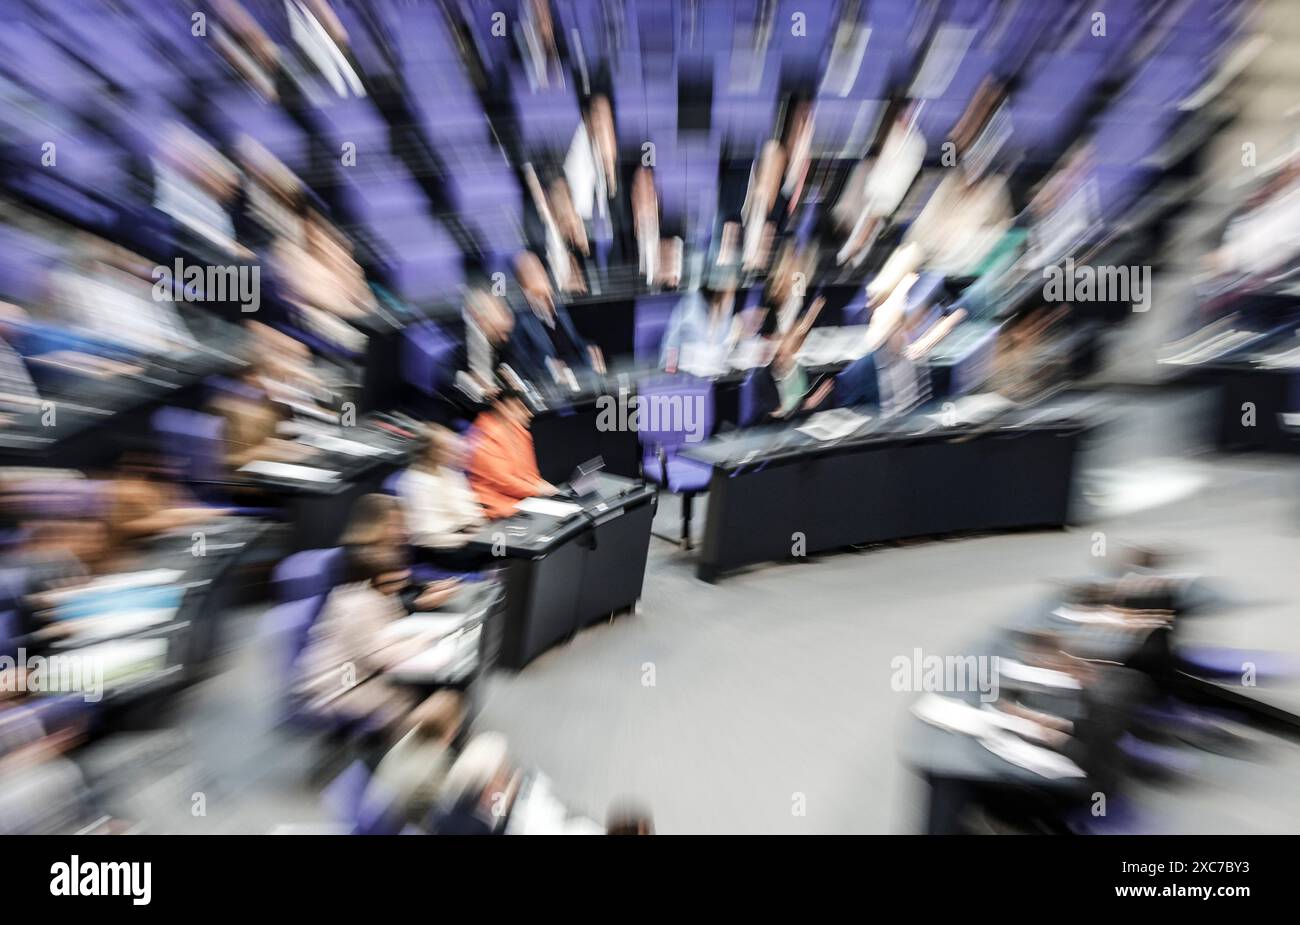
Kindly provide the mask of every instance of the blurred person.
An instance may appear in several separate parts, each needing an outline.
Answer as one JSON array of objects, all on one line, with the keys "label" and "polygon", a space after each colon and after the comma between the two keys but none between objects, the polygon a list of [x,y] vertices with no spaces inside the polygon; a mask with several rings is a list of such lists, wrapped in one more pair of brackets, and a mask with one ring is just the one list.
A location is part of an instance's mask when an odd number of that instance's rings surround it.
[{"label": "blurred person", "polygon": [[1230,218],[1218,245],[1205,259],[1206,267],[1217,276],[1252,275],[1272,273],[1293,266],[1296,254],[1300,248],[1300,158],[1293,154],[1289,161],[1268,177]]},{"label": "blurred person", "polygon": [[252,335],[249,356],[251,366],[246,376],[269,401],[296,418],[306,418],[336,425],[339,416],[334,409],[335,394],[318,368],[308,347],[300,341],[262,322],[249,322],[244,327]]},{"label": "blurred person", "polygon": [[473,287],[467,291],[462,312],[465,352],[457,378],[457,383],[463,393],[475,404],[491,398],[498,389],[497,372],[499,365],[510,360],[510,344],[516,318],[502,299],[481,288]]},{"label": "blurred person", "polygon": [[994,243],[967,270],[967,280],[956,302],[970,318],[984,320],[999,318],[1005,311],[1004,298],[1027,279],[1039,279],[1044,267],[1057,263],[1075,251],[1095,229],[1097,216],[1093,175],[1095,159],[1091,143],[1083,142],[1073,147],[1033,192],[1028,206],[1014,222],[1004,227],[1000,235],[991,227],[988,240]]},{"label": "blurred person", "polygon": [[621,225],[618,151],[612,110],[608,97],[598,93],[589,99],[583,109],[582,120],[572,140],[564,161],[563,172],[576,214],[586,223],[600,217],[608,219],[617,230]]},{"label": "blurred person", "polygon": [[1075,251],[1094,230],[1099,218],[1094,177],[1098,158],[1089,139],[1075,145],[1061,158],[1048,176],[1042,180],[1033,193],[1026,212],[1029,222],[1029,247],[1020,262],[1022,270],[1036,275],[1041,268],[1058,262]]},{"label": "blurred person", "polygon": [[280,237],[287,237],[300,247],[304,245],[301,201],[303,194],[302,182],[292,171],[256,140],[246,135],[240,135],[235,144],[237,161],[241,169],[243,182],[241,207],[236,216],[236,229],[241,242],[258,253],[268,251]]},{"label": "blurred person", "polygon": [[741,212],[742,237],[740,263],[743,271],[756,271],[766,266],[778,224],[784,214],[781,196],[782,180],[785,174],[787,154],[778,141],[770,140],[765,142],[752,168],[749,186]]},{"label": "blurred person", "polygon": [[427,821],[427,826],[433,834],[470,835],[486,835],[503,831],[521,782],[521,775],[510,763],[506,738],[499,733],[481,732],[469,741],[445,777],[437,802]]},{"label": "blurred person", "polygon": [[[1088,789],[1106,793],[1111,800],[1122,792],[1126,763],[1119,741],[1135,726],[1137,709],[1149,701],[1149,686],[1139,673],[1101,661],[1090,661],[1068,652],[1067,637],[1047,629],[1018,634],[1014,650],[1020,664],[1039,670],[1038,683],[1025,686],[1004,675],[993,709],[1015,716],[1022,724],[1015,734],[1032,744],[1061,753],[1085,773]],[[1068,832],[1069,815],[1086,807],[1027,788],[1000,788],[995,791],[974,791],[975,816],[998,832]],[[939,831],[953,831],[964,823],[953,817],[931,827]],[[954,816],[963,816],[962,807],[953,807]],[[965,824],[971,823],[968,806]]]},{"label": "blurred person", "polygon": [[868,305],[875,308],[885,302],[898,284],[910,274],[922,270],[940,273],[947,277],[971,277],[1012,226],[1012,212],[1005,182],[1000,176],[987,174],[977,178],[963,163],[950,169],[889,258],[867,286]]},{"label": "blurred person", "polygon": [[1059,387],[1068,379],[1070,358],[1065,339],[1065,323],[1069,313],[1069,306],[1045,306],[1025,313],[1007,324],[998,338],[989,388],[1014,401],[1030,401],[1044,397]]},{"label": "blurred person", "polygon": [[875,156],[865,157],[851,172],[832,211],[837,224],[846,239],[836,256],[837,264],[861,265],[901,204],[921,171],[928,144],[915,122],[920,108],[914,103],[894,98],[882,120],[882,138]]},{"label": "blurred person", "polygon": [[634,231],[639,274],[648,288],[660,285],[674,289],[680,277],[680,253],[661,238],[659,200],[652,167],[639,166],[633,174],[631,195]]},{"label": "blurred person", "polygon": [[4,558],[7,567],[15,570],[14,575],[21,575],[21,583],[15,587],[23,594],[36,594],[80,583],[90,576],[86,563],[94,559],[104,546],[102,526],[65,518],[45,516],[38,519],[26,513],[19,513],[19,521],[22,525],[23,537],[16,547],[7,551]]},{"label": "blurred person", "polygon": [[610,805],[606,819],[606,831],[608,835],[654,835],[655,831],[652,816],[646,808],[630,800],[619,800]]},{"label": "blurred person", "polygon": [[555,253],[551,259],[552,275],[559,281],[558,286],[561,292],[582,294],[590,292],[589,275],[592,271],[593,254],[587,228],[575,209],[566,180],[562,177],[556,177],[550,185],[549,200],[558,238],[548,252]]},{"label": "blurred person", "polygon": [[998,160],[1006,136],[1005,115],[1001,109],[1006,99],[1006,84],[990,78],[984,80],[954,129],[950,140],[958,153],[958,163],[945,170],[939,185],[867,288],[867,305],[881,305],[905,275],[923,270],[965,280],[984,272],[989,256],[1013,228],[1013,210],[1005,178],[992,169]]},{"label": "blurred person", "polygon": [[199,251],[215,249],[218,253],[248,259],[253,253],[237,242],[232,211],[239,185],[239,175],[233,164],[192,131],[177,122],[164,127],[163,136],[153,156],[154,182],[154,207],[171,218],[199,245]]},{"label": "blurred person", "polygon": [[1057,694],[1036,694],[1028,689],[1012,692],[1012,696],[999,698],[994,707],[1030,720],[1049,730],[1065,734],[1047,737],[1048,744],[1070,758],[1107,792],[1118,792],[1120,771],[1124,763],[1119,750],[1119,740],[1132,723],[1137,706],[1146,699],[1148,688],[1138,674],[1115,665],[1085,659],[1071,654],[1069,637],[1050,631],[1036,631],[1021,635],[1017,648],[1023,664],[1053,672],[1074,682],[1081,709],[1078,720],[1066,720],[1055,711],[1062,698]]},{"label": "blurred person", "polygon": [[462,467],[465,451],[458,436],[444,427],[432,425],[426,429],[424,447],[415,461],[399,478],[396,489],[411,533],[411,541],[422,558],[444,568],[456,571],[470,571],[482,563],[482,558],[466,549],[467,543],[487,521]]},{"label": "blurred person", "polygon": [[762,415],[774,420],[789,419],[818,408],[830,397],[834,383],[830,379],[811,385],[806,370],[799,358],[799,353],[826,301],[821,296],[814,299],[807,312],[797,321],[792,329],[783,335],[773,336],[774,348],[768,363],[755,369],[752,374],[758,379],[754,385]]},{"label": "blurred person", "polygon": [[151,450],[129,450],[120,457],[106,486],[108,494],[105,520],[107,527],[108,559],[118,570],[134,558],[149,542],[167,534],[210,522],[227,514],[227,510],[203,505],[179,484],[178,474],[163,455]]},{"label": "blurred person", "polygon": [[[71,519],[67,516],[53,516],[47,511],[20,512],[19,519],[24,536],[16,548],[5,552],[4,561],[9,578],[7,591],[16,615],[18,632],[25,634],[35,633],[49,626],[53,602],[48,596],[50,592],[72,589],[84,584],[108,565],[108,528],[102,520]],[[0,646],[6,642],[0,637]]]},{"label": "blurred person", "polygon": [[209,411],[222,417],[222,461],[228,477],[238,480],[240,468],[256,460],[292,462],[301,460],[312,452],[309,447],[281,436],[280,425],[291,417],[288,408],[272,401],[266,386],[266,366],[262,363],[253,363],[240,375],[235,388],[221,390],[211,401]]},{"label": "blurred person", "polygon": [[282,70],[280,50],[255,19],[237,0],[212,0],[212,8],[218,19],[213,28],[213,44],[217,51],[237,73],[265,99],[271,102],[279,102],[278,86]]},{"label": "blurred person", "polygon": [[79,723],[47,730],[26,702],[31,698],[21,677],[13,677],[0,684],[0,835],[28,834],[33,835],[76,834],[89,823],[97,822],[101,832],[109,820],[96,810],[85,776],[68,754],[85,736]]},{"label": "blurred person", "polygon": [[535,91],[565,86],[567,50],[564,46],[562,33],[556,32],[549,0],[526,0],[519,13],[518,28],[514,30],[516,49],[531,89]]},{"label": "blurred person", "polygon": [[379,798],[407,823],[417,825],[424,822],[437,805],[438,798],[455,758],[454,742],[462,730],[466,717],[464,698],[459,692],[445,689],[436,692],[412,710],[400,725],[405,732],[382,757],[371,779],[366,797]]},{"label": "blurred person", "polygon": [[684,359],[689,367],[701,357],[723,361],[740,337],[740,319],[734,312],[735,290],[734,278],[727,277],[712,285],[684,295],[670,314],[661,349],[660,364],[669,373],[675,372]]},{"label": "blurred person", "polygon": [[588,277],[592,269],[591,261],[593,257],[587,224],[577,212],[566,179],[561,175],[552,179],[547,188],[543,189],[531,164],[525,164],[522,171],[536,214],[537,227],[529,236],[530,243],[539,254],[543,254],[557,289],[563,294],[581,294],[589,291]]},{"label": "blurred person", "polygon": [[[197,351],[198,345],[171,300],[155,298],[155,267],[139,255],[88,233],[78,233],[73,239],[71,263],[52,273],[47,301],[34,315],[37,321],[47,321],[136,353],[166,356]],[[94,349],[83,345],[80,349]]]},{"label": "blurred person", "polygon": [[790,100],[782,133],[782,146],[784,154],[784,173],[780,191],[787,213],[793,214],[801,202],[811,164],[811,151],[815,128],[813,107],[810,100],[799,98]]},{"label": "blurred person", "polygon": [[476,594],[455,578],[422,582],[413,580],[410,565],[410,534],[401,503],[397,497],[373,492],[358,499],[351,513],[350,519],[340,543],[353,555],[372,555],[387,563],[389,570],[385,577],[386,586],[410,613],[432,611],[467,602]]},{"label": "blurred person", "polygon": [[26,315],[19,307],[0,300],[0,427],[5,421],[4,414],[37,410],[40,406],[41,399],[38,389],[22,356],[12,348],[6,338],[13,335],[11,324],[25,319]]},{"label": "blurred person", "polygon": [[[873,313],[865,334],[863,355],[851,363],[834,378],[832,403],[837,406],[876,405],[887,415],[903,414],[914,409],[929,399],[929,377],[924,362],[928,342],[922,340],[916,350],[908,338],[911,327],[904,313],[903,305],[916,278],[914,274],[903,281],[887,302]],[[939,334],[946,334],[952,326],[946,323],[937,329]],[[962,319],[958,315],[953,325]]]},{"label": "blurred person", "polygon": [[411,689],[384,683],[383,673],[426,649],[438,640],[435,633],[395,634],[392,627],[408,614],[399,593],[405,587],[406,571],[399,556],[380,545],[356,543],[347,548],[347,580],[329,593],[319,617],[312,625],[301,657],[297,690],[314,713],[334,715],[343,720],[393,730],[417,703]]},{"label": "blurred person", "polygon": [[1131,638],[1121,664],[1144,675],[1155,685],[1166,692],[1174,693],[1184,687],[1173,647],[1173,633],[1177,624],[1171,585],[1160,579],[1129,576],[1117,581],[1090,582],[1070,589],[1065,598],[1064,616],[1077,622],[1080,611],[1088,616],[1080,636],[1083,640],[1095,635],[1105,644],[1110,655],[1118,637],[1125,635]]},{"label": "blurred person", "polygon": [[519,501],[530,497],[555,495],[556,487],[543,479],[538,469],[529,423],[532,415],[527,406],[515,393],[502,391],[495,396],[490,407],[479,415],[473,426],[472,448],[468,468],[469,481],[488,518],[493,519],[508,517],[515,513]]},{"label": "blurred person", "polygon": [[511,344],[511,364],[515,371],[532,380],[562,382],[572,380],[571,367],[590,368],[599,373],[604,371],[604,358],[598,346],[586,342],[578,332],[566,308],[557,302],[548,273],[536,255],[526,251],[517,256],[515,266],[516,274],[527,308],[516,315]]},{"label": "blurred person", "polygon": [[808,281],[813,277],[815,257],[811,250],[789,240],[782,247],[766,282],[764,290],[764,301],[772,313],[772,321],[778,334],[785,335],[794,328],[805,303]]},{"label": "blurred person", "polygon": [[352,254],[351,244],[322,215],[304,205],[301,218],[302,232],[297,238],[283,236],[276,241],[271,254],[281,283],[283,299],[296,310],[305,329],[347,352],[358,353],[365,349],[366,336],[348,322],[361,320],[376,309],[375,298]]}]

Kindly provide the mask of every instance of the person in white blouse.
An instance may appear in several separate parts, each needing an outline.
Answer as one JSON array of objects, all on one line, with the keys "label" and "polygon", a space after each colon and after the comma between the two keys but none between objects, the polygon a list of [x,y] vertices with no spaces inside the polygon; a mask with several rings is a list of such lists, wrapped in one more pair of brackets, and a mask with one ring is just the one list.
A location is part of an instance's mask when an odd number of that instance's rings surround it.
[{"label": "person in white blouse", "polygon": [[863,263],[875,244],[877,237],[897,210],[922,169],[927,149],[927,141],[915,123],[919,108],[914,104],[900,105],[894,117],[888,119],[885,137],[877,156],[865,158],[855,167],[834,209],[835,220],[846,232],[846,241],[836,255],[836,264],[858,267]]},{"label": "person in white blouse", "polygon": [[618,195],[618,156],[612,112],[608,98],[601,94],[593,97],[573,138],[565,158],[563,170],[576,213],[585,223],[609,213],[611,199]]},{"label": "person in white blouse", "polygon": [[472,570],[482,563],[480,558],[465,548],[469,540],[487,520],[463,472],[458,466],[462,451],[460,439],[447,428],[431,424],[427,430],[424,450],[416,461],[398,480],[396,492],[404,512],[412,543],[420,557],[436,565],[456,571]]}]

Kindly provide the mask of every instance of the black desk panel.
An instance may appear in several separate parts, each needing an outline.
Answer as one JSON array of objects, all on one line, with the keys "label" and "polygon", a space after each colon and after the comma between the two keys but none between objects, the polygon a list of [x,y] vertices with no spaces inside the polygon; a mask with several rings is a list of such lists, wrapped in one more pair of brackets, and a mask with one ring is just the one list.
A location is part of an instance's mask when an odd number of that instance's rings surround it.
[{"label": "black desk panel", "polygon": [[284,509],[284,518],[292,525],[287,545],[290,552],[335,545],[345,530],[355,502],[364,494],[380,491],[386,478],[408,464],[416,441],[382,427],[380,415],[371,414],[364,416],[356,427],[339,430],[338,436],[384,450],[379,455],[354,456],[339,452],[319,450],[295,464],[338,472],[339,478],[331,482],[317,482],[246,473],[244,479],[224,483],[234,494],[241,486],[257,488]]},{"label": "black desk panel", "polygon": [[640,596],[647,561],[651,523],[658,498],[652,486],[625,478],[602,475],[599,496],[584,503],[582,512],[562,518],[524,513],[488,524],[470,544],[487,555],[504,555],[506,600],[500,629],[492,634],[500,639],[498,664],[507,669],[519,670],[550,647],[597,620],[633,606]]},{"label": "black desk panel", "polygon": [[801,533],[807,554],[851,545],[933,534],[1064,525],[1068,519],[1075,457],[1084,426],[1078,420],[1033,409],[1019,409],[988,424],[942,427],[923,414],[892,420],[872,419],[857,433],[837,441],[818,442],[797,431],[799,423],[757,427],[685,449],[684,455],[713,466],[704,539],[696,572],[703,581],[748,564],[791,558]]}]

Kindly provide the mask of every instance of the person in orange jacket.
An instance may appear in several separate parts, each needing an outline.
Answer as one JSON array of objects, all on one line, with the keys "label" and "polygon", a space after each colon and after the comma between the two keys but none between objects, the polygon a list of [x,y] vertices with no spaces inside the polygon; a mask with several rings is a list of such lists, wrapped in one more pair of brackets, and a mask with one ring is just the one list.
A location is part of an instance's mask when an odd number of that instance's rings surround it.
[{"label": "person in orange jacket", "polygon": [[475,435],[467,473],[471,486],[489,518],[496,519],[510,516],[515,512],[519,501],[529,497],[554,495],[556,487],[543,479],[538,469],[529,423],[533,414],[517,395],[504,390],[496,396],[491,406],[476,418],[473,428]]}]

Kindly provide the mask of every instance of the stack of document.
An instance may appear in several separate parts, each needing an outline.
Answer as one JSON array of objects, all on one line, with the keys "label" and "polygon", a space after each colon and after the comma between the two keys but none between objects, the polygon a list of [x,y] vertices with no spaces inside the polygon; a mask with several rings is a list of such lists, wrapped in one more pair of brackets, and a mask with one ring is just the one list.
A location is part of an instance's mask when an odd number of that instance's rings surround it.
[{"label": "stack of document", "polygon": [[998,658],[998,672],[1000,679],[1043,687],[1076,690],[1080,689],[1080,683],[1067,673],[1048,669],[1029,666],[1009,658]]},{"label": "stack of document", "polygon": [[799,354],[800,361],[806,366],[821,366],[853,361],[864,354],[867,346],[866,325],[855,326],[814,328],[809,333]]},{"label": "stack of document", "polygon": [[173,570],[158,569],[148,572],[109,576],[77,587],[49,594],[57,619],[83,621],[91,618],[110,617],[129,612],[166,610],[174,612],[181,604],[186,588],[178,582],[183,573]]},{"label": "stack of document", "polygon": [[954,697],[928,693],[919,699],[913,707],[913,713],[924,721],[940,728],[973,736],[979,738],[1001,731],[1036,738],[1041,737],[1041,727],[1031,720],[996,709],[990,706],[978,707]]},{"label": "stack of document", "polygon": [[995,392],[984,392],[961,397],[950,403],[951,407],[945,407],[944,411],[929,416],[935,421],[946,426],[958,424],[982,424],[1015,407],[1016,403]]},{"label": "stack of document", "polygon": [[766,343],[760,338],[754,337],[739,342],[735,347],[729,359],[729,365],[736,370],[748,370],[762,365],[768,360]]},{"label": "stack of document", "polygon": [[472,668],[478,657],[482,623],[474,625],[463,632],[455,631],[443,637],[421,652],[403,661],[386,673],[395,680],[419,682],[440,678],[452,678],[459,677]]},{"label": "stack of document", "polygon": [[332,483],[338,481],[340,474],[336,471],[301,465],[262,460],[256,460],[241,467],[240,471],[276,479],[320,483]]},{"label": "stack of document", "polygon": [[817,413],[809,417],[806,423],[798,428],[798,432],[820,442],[838,440],[855,433],[865,424],[871,420],[870,416],[860,414],[849,409],[842,408]]},{"label": "stack of document", "polygon": [[925,722],[943,729],[972,736],[991,752],[1006,761],[1050,779],[1085,777],[1085,773],[1067,757],[1050,749],[1028,742],[1025,738],[1039,738],[1043,730],[1033,721],[991,708],[982,709],[954,698],[931,694],[924,695],[913,707],[913,713]]},{"label": "stack of document", "polygon": [[1272,369],[1288,369],[1300,367],[1300,345],[1284,350],[1258,354],[1254,358],[1256,363],[1262,367]]},{"label": "stack of document", "polygon": [[690,344],[683,346],[677,365],[680,370],[701,378],[714,378],[723,374],[728,366],[728,349],[724,346],[702,346]]},{"label": "stack of document", "polygon": [[317,431],[303,436],[302,441],[324,451],[359,457],[371,457],[385,454],[388,450],[359,441],[347,439],[322,431]]},{"label": "stack of document", "polygon": [[1257,331],[1248,330],[1214,328],[1212,333],[1207,336],[1203,332],[1172,345],[1164,355],[1160,357],[1159,362],[1171,365],[1195,365],[1212,361],[1244,347],[1261,336]]},{"label": "stack of document", "polygon": [[449,635],[459,629],[470,619],[470,615],[464,613],[429,612],[414,614],[393,622],[384,628],[383,636],[386,642],[422,635],[433,637]]},{"label": "stack of document", "polygon": [[560,518],[570,516],[581,511],[582,507],[578,504],[546,498],[535,497],[524,499],[517,504],[517,511]]},{"label": "stack of document", "polygon": [[68,589],[49,592],[44,596],[55,604],[86,595],[98,594],[174,584],[184,576],[184,572],[176,569],[159,568],[141,571],[110,574]]},{"label": "stack of document", "polygon": [[979,739],[985,748],[1005,761],[1049,779],[1086,778],[1085,772],[1066,756],[1046,748],[1032,744],[1016,736],[1004,733],[995,733]]},{"label": "stack of document", "polygon": [[173,607],[119,611],[79,618],[75,623],[76,640],[82,643],[102,641],[138,632],[170,622],[175,616],[177,608]]},{"label": "stack of document", "polygon": [[530,772],[529,778],[514,803],[506,831],[510,835],[600,835],[605,833],[604,828],[594,821],[582,816],[570,815],[567,808],[554,793],[549,779],[539,772]]},{"label": "stack of document", "polygon": [[78,657],[86,671],[91,669],[106,689],[136,679],[141,675],[159,671],[166,667],[168,643],[167,639],[129,639],[104,642],[68,651],[59,654]]}]

